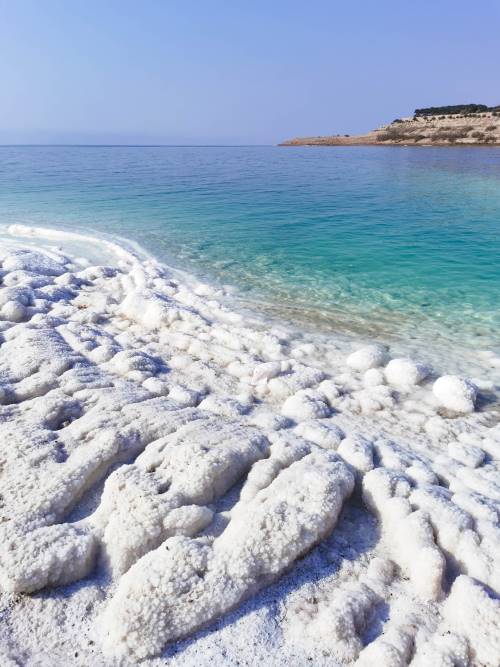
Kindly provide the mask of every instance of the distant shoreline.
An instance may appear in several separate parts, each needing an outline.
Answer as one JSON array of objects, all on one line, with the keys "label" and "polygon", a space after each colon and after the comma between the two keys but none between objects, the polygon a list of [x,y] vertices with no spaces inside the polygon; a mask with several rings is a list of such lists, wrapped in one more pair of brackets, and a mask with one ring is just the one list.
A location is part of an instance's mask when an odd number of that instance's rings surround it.
[{"label": "distant shoreline", "polygon": [[[434,115],[426,112],[430,110],[417,110],[414,116],[395,120],[390,123],[363,134],[298,137],[279,143],[278,146],[416,146],[430,147],[467,146],[500,146],[500,112],[496,107],[485,111],[475,112],[462,112],[447,113],[438,109]],[[454,107],[442,107],[443,110]],[[463,107],[456,107],[459,111]]]},{"label": "distant shoreline", "polygon": [[406,148],[410,147],[425,148],[432,148],[436,147],[441,148],[500,148],[500,142],[491,144],[477,143],[456,143],[452,144],[443,142],[437,143],[403,143],[373,142],[330,143],[322,142],[324,143],[296,143],[284,142],[275,145],[278,147],[285,147],[289,148],[300,147],[322,147],[326,148],[337,147],[385,147]]}]

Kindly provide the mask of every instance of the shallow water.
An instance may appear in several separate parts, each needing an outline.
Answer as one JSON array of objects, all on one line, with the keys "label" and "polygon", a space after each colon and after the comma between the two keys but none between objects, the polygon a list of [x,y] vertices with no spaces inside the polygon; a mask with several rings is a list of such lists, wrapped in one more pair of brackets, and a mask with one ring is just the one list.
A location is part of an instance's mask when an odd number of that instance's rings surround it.
[{"label": "shallow water", "polygon": [[326,328],[396,339],[440,340],[483,348],[495,345],[500,318],[500,149],[492,148],[388,148],[166,147],[0,147],[0,223],[20,223],[119,235],[135,240],[164,261],[211,280],[234,285],[245,298],[287,318]]}]

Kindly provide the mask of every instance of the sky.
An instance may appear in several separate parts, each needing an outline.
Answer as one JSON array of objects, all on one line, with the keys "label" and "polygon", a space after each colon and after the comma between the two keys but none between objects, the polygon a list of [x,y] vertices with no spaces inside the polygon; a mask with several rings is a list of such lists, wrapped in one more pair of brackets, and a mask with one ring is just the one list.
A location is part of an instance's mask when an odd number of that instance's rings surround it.
[{"label": "sky", "polygon": [[177,0],[0,0],[0,143],[169,144],[272,144],[293,136],[363,132],[401,116],[410,115],[416,107],[463,103],[500,104],[500,0],[348,0]]}]

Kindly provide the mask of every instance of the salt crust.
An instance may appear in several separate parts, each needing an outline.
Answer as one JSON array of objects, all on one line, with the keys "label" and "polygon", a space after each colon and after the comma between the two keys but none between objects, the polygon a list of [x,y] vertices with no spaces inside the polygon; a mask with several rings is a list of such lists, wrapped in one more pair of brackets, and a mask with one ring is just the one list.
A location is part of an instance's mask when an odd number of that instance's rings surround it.
[{"label": "salt crust", "polygon": [[477,395],[477,388],[473,383],[468,380],[451,375],[446,375],[437,379],[433,387],[433,392],[441,405],[447,409],[461,413],[468,413],[473,411]]},{"label": "salt crust", "polygon": [[366,346],[350,354],[346,360],[347,365],[351,368],[358,371],[366,371],[385,365],[388,360],[387,350],[380,346]]},{"label": "salt crust", "polygon": [[[158,654],[168,645],[206,625],[271,584],[282,599],[272,638],[262,645],[269,664],[315,664],[454,665],[497,665],[500,657],[499,588],[500,431],[494,411],[474,412],[478,391],[472,381],[449,375],[434,381],[427,365],[407,358],[391,359],[387,347],[372,344],[350,354],[343,343],[311,342],[282,328],[268,329],[222,305],[223,294],[114,243],[103,243],[113,260],[110,266],[95,266],[56,248],[25,249],[19,242],[0,252],[2,285],[0,289],[0,440],[2,505],[0,578],[6,623],[0,631],[1,664],[73,664],[64,645],[77,643],[85,664],[132,664]],[[263,637],[247,652],[237,633],[242,622],[258,626],[261,610],[243,618],[186,644],[183,654],[170,654],[174,664],[210,664],[226,636],[237,648],[218,654],[219,664],[251,663]],[[324,546],[307,557],[317,573],[312,581],[289,589],[302,565],[294,563],[322,540]],[[57,231],[14,228],[12,235],[50,238],[65,241]],[[61,641],[62,618],[81,618],[80,625]],[[81,643],[90,635],[98,641],[98,654]],[[45,589],[42,597],[15,597]],[[80,580],[79,588],[57,589]]]},{"label": "salt crust", "polygon": [[318,452],[306,456],[278,473],[274,479],[251,498],[243,500],[233,508],[231,520],[221,536],[212,541],[200,539],[172,538],[137,562],[122,579],[103,617],[103,626],[106,632],[104,646],[112,655],[145,657],[159,652],[167,642],[183,636],[230,609],[272,581],[333,528],[343,503],[353,490],[353,479],[345,465],[326,452]]},{"label": "salt crust", "polygon": [[424,380],[430,374],[430,369],[423,364],[410,359],[402,358],[390,360],[385,369],[385,376],[389,384],[393,385],[401,389],[408,389]]}]

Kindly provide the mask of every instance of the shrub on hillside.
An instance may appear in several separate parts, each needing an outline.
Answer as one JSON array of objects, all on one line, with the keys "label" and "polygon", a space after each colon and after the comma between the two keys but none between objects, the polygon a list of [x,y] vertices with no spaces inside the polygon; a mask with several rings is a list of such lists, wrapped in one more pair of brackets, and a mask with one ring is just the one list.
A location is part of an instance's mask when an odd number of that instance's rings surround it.
[{"label": "shrub on hillside", "polygon": [[405,141],[414,139],[415,134],[419,129],[417,125],[410,123],[402,123],[395,126],[392,124],[389,126],[382,132],[377,135],[377,139],[380,141]]},{"label": "shrub on hillside", "polygon": [[467,137],[467,133],[460,129],[454,130],[442,129],[434,133],[433,137],[432,137],[434,141],[447,141],[452,143],[459,139]]},{"label": "shrub on hillside", "polygon": [[427,136],[417,131],[420,129],[415,125],[407,124],[395,125],[390,124],[384,131],[377,134],[377,141],[383,142],[388,141],[396,142],[419,141],[426,138]]}]

